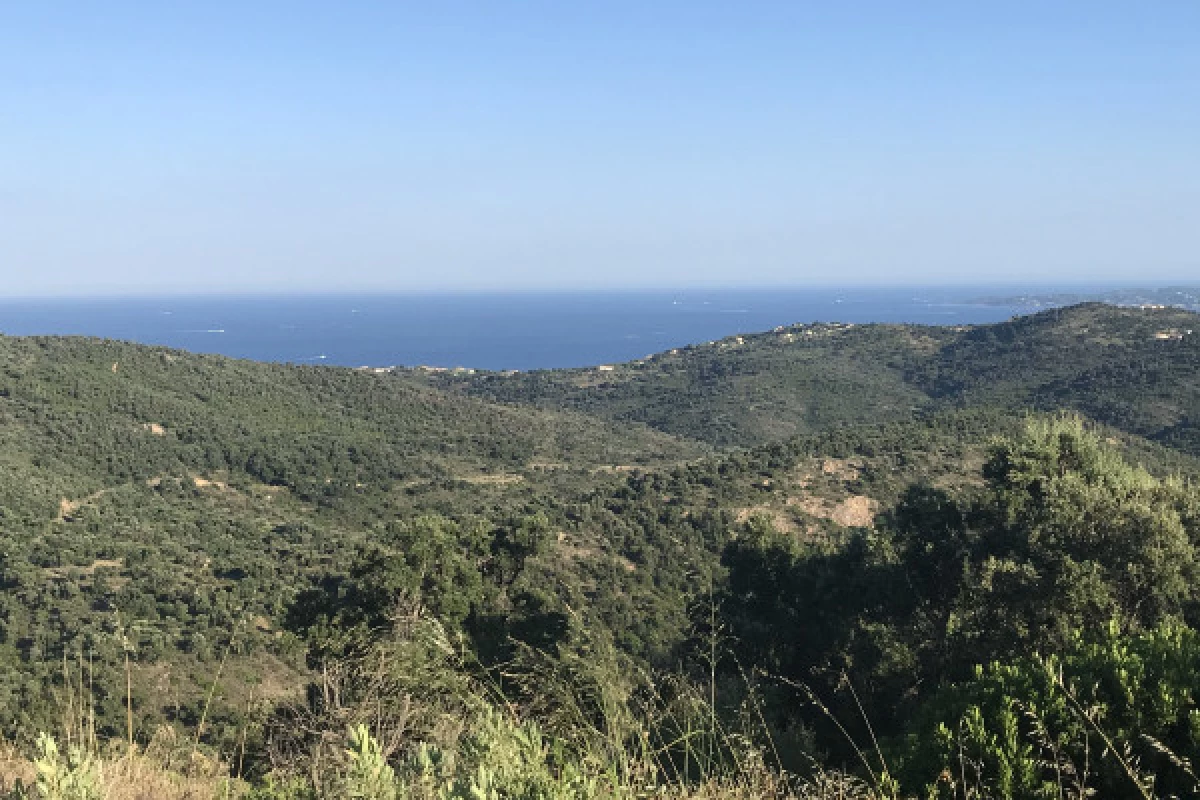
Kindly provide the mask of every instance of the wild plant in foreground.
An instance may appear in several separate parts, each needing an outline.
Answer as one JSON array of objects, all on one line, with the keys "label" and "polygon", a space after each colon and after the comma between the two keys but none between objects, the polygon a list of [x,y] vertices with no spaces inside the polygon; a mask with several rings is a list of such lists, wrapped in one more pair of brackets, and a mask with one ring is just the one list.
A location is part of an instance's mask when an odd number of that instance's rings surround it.
[{"label": "wild plant in foreground", "polygon": [[80,747],[72,747],[64,757],[53,738],[43,732],[37,739],[38,756],[33,760],[37,775],[35,786],[39,800],[101,800],[102,796],[99,784],[99,775],[94,758]]}]

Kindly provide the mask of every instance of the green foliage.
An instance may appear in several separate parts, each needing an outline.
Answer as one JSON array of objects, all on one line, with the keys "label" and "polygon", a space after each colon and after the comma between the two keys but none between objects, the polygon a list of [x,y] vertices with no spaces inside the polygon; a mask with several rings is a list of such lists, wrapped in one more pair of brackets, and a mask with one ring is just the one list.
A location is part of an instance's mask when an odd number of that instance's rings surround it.
[{"label": "green foliage", "polygon": [[318,800],[317,792],[310,781],[296,776],[280,779],[268,774],[259,785],[251,787],[243,796],[244,800]]},{"label": "green foliage", "polygon": [[408,797],[428,797],[440,800],[499,800],[503,798],[528,798],[532,800],[581,800],[597,796],[599,785],[596,778],[587,776],[568,757],[561,743],[547,737],[535,723],[517,721],[494,709],[487,708],[471,721],[470,729],[451,754],[430,745],[421,745],[403,767],[401,780],[402,794]]},{"label": "green foliage", "polygon": [[[1181,333],[1200,329],[1200,316],[1180,309],[1115,308],[1092,303],[1047,311],[994,325],[961,328],[881,325],[797,325],[685,348],[619,366],[606,373],[585,369],[525,373],[423,376],[432,384],[479,397],[541,408],[581,410],[607,419],[644,423],[661,430],[723,446],[755,446],[799,435],[883,421],[902,421],[924,413],[968,406],[1053,411],[1072,409],[1115,427],[1200,454],[1196,423],[1200,416],[1200,336]],[[1172,331],[1183,334],[1159,339],[1158,334]]]},{"label": "green foliage", "polygon": [[1109,618],[1117,618],[1124,629],[1138,629],[1184,612],[1196,574],[1195,542],[1200,530],[1188,530],[1180,511],[1196,503],[1196,493],[1179,482],[1156,480],[1143,470],[1127,466],[1116,453],[1085,432],[1079,419],[1033,424],[1023,441],[998,447],[984,472],[992,495],[978,512],[980,539],[952,632],[980,657],[1031,649],[1044,651],[1064,644],[1075,630],[1098,630]]},{"label": "green foliage", "polygon": [[[909,792],[935,783],[933,770],[997,796],[1029,797],[1059,786],[1066,766],[1046,772],[1047,753],[1091,754],[1090,782],[1119,794],[1154,773],[1157,791],[1191,792],[1182,764],[1192,757],[1191,632],[1200,621],[1196,583],[1200,496],[1187,477],[1199,475],[1200,339],[1156,335],[1158,330],[1200,328],[1186,313],[1081,306],[977,329],[811,325],[725,340],[613,368],[505,375],[393,374],[256,364],[91,339],[0,339],[0,728],[31,753],[33,731],[94,712],[96,736],[125,739],[128,714],[138,743],[159,729],[202,729],[193,750],[239,755],[237,773],[257,783],[251,797],[559,797],[683,788],[780,778],[760,762],[763,752],[812,776],[813,785],[892,795],[899,764]],[[92,769],[69,755],[51,759],[57,776]],[[1095,756],[1108,735],[1129,769]],[[1093,421],[1026,413],[1081,408]],[[946,754],[971,751],[978,769],[965,771]],[[727,735],[750,716],[763,728],[751,736]]]},{"label": "green foliage", "polygon": [[1200,788],[1191,766],[1200,754],[1200,712],[1196,707],[1200,686],[1200,636],[1190,628],[1170,623],[1130,636],[1115,623],[1093,640],[1078,634],[1061,654],[980,666],[972,678],[943,691],[931,699],[907,740],[906,768],[910,777],[944,775],[942,782],[930,791],[956,797],[965,790],[1011,800],[1084,795],[1089,790],[1101,796],[1193,796]]},{"label": "green foliage", "polygon": [[65,758],[61,753],[54,738],[42,732],[37,739],[38,756],[35,760],[37,797],[43,800],[100,800],[101,796],[95,762],[91,754],[73,746]]},{"label": "green foliage", "polygon": [[[997,444],[983,470],[985,485],[965,499],[928,487],[912,487],[876,531],[859,533],[835,547],[801,547],[768,532],[744,536],[727,546],[724,560],[730,574],[722,603],[724,624],[736,639],[738,661],[794,682],[816,682],[836,713],[854,719],[860,694],[868,716],[881,730],[895,734],[935,688],[970,675],[976,665],[1013,656],[1061,652],[1083,634],[1096,635],[1113,623],[1122,634],[1133,634],[1173,620],[1192,619],[1196,562],[1195,489],[1177,480],[1160,480],[1126,463],[1073,418],[1032,422],[1022,438]],[[848,684],[859,693],[852,699],[836,687]],[[809,724],[825,724],[818,714]]]},{"label": "green foliage", "polygon": [[343,779],[342,793],[346,798],[354,800],[394,800],[397,796],[396,776],[395,772],[385,759],[378,743],[372,738],[366,725],[360,724],[351,728],[348,737],[349,746],[346,751],[349,766]]},{"label": "green foliage", "polygon": [[[535,586],[518,581],[528,561],[542,559],[553,536],[542,496],[599,485],[590,472],[602,464],[653,464],[701,454],[701,448],[643,429],[619,428],[575,415],[504,408],[408,384],[395,376],[251,363],[114,342],[76,339],[0,339],[0,666],[0,731],[19,738],[54,724],[54,692],[64,658],[86,654],[102,736],[124,731],[124,653],[132,656],[136,736],[143,739],[161,723],[197,724],[215,664],[233,637],[231,663],[205,735],[212,744],[229,746],[247,702],[259,683],[302,681],[304,645],[284,625],[295,595],[312,587],[359,582],[394,592],[409,585],[452,626],[494,615],[490,635],[502,642],[510,623],[551,645],[561,585],[575,582],[564,570]],[[171,663],[173,680],[165,684],[147,675],[153,664]],[[116,612],[138,625],[117,631]]]},{"label": "green foliage", "polygon": [[846,425],[871,423],[881,418],[904,419],[927,399],[920,390],[906,383],[904,369],[934,342],[943,342],[953,337],[949,329],[817,324],[793,326],[763,334],[739,336],[664,353],[599,373],[594,369],[570,369],[512,374],[491,373],[414,375],[436,386],[499,402],[523,404],[545,409],[569,409],[625,423],[644,424],[660,430],[722,446],[752,446]]}]

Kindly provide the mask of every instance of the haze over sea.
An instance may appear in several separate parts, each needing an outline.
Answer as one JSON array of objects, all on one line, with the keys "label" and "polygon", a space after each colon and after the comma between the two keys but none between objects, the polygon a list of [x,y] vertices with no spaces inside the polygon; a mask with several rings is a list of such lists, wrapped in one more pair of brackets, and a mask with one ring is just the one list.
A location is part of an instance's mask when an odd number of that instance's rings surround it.
[{"label": "haze over sea", "polygon": [[0,332],[11,335],[69,334],[121,339],[255,360],[352,366],[433,366],[524,370],[593,365],[630,360],[668,349],[790,324],[815,322],[967,324],[999,322],[1021,312],[1019,308],[976,303],[988,290],[974,289],[808,289],[603,291],[292,296],[206,296],[76,299],[11,299],[0,301]]}]

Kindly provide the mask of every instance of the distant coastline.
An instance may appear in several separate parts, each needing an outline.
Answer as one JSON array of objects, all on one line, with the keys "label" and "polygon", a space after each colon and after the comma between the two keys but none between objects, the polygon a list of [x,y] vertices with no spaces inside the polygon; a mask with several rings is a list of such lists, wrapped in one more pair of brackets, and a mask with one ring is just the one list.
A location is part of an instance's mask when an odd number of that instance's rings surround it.
[{"label": "distant coastline", "polygon": [[1200,286],[1171,286],[1154,289],[1142,289],[1138,288],[1095,291],[1079,291],[986,296],[978,298],[977,302],[986,305],[1012,307],[1035,310],[1067,306],[1085,302],[1101,302],[1113,305],[1129,307],[1175,307],[1200,312]]},{"label": "distant coastline", "polygon": [[262,361],[378,369],[389,367],[501,371],[580,367],[627,362],[669,350],[800,323],[906,323],[936,325],[990,324],[1039,309],[1098,299],[1120,305],[1167,304],[1200,309],[1200,288],[1073,290],[1019,293],[1000,288],[988,295],[978,287],[942,288],[917,287],[880,289],[795,289],[526,292],[302,296],[209,296],[0,300],[0,331],[12,335],[83,335],[124,340]]}]

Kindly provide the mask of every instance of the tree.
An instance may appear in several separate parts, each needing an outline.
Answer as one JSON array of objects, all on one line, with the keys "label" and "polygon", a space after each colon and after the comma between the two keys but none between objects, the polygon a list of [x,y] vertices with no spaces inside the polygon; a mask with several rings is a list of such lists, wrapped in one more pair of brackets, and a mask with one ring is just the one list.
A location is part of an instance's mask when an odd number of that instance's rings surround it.
[{"label": "tree", "polygon": [[723,623],[736,640],[740,661],[795,682],[811,683],[825,674],[830,691],[846,677],[864,698],[872,722],[894,730],[936,688],[971,676],[977,664],[1062,651],[1083,635],[1097,634],[1113,625],[1126,635],[1187,617],[1194,600],[1197,492],[1177,479],[1160,480],[1125,461],[1074,416],[1031,422],[1022,437],[997,443],[982,471],[981,489],[956,496],[928,487],[912,486],[874,532],[854,533],[837,549],[799,546],[776,533],[748,532],[726,547],[723,561],[730,573],[722,599]]}]

